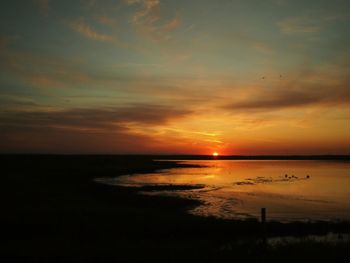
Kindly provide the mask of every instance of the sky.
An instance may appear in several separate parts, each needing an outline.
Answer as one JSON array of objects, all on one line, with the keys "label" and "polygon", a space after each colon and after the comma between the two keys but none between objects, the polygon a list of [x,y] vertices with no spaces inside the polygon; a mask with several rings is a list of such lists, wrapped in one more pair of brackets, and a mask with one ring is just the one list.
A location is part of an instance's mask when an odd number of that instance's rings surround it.
[{"label": "sky", "polygon": [[0,153],[37,153],[156,154],[210,154],[215,151],[225,155],[312,154],[350,154],[350,2],[345,0],[169,0],[2,0],[0,15]]}]

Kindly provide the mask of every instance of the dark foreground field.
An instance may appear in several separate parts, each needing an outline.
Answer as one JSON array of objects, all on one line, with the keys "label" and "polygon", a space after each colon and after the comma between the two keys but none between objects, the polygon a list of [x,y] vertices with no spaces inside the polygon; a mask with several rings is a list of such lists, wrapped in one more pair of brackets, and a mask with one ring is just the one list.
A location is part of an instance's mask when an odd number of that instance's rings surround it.
[{"label": "dark foreground field", "polygon": [[[264,262],[305,262],[330,261],[343,256],[345,262],[350,259],[350,242],[333,243],[305,240],[299,243],[281,243],[277,245],[264,245],[261,241],[262,228],[258,221],[228,221],[197,217],[186,214],[186,208],[198,204],[194,201],[175,198],[138,195],[136,189],[109,186],[96,183],[91,180],[98,177],[112,177],[124,174],[151,172],[155,170],[184,166],[174,162],[162,162],[152,161],[152,156],[34,156],[0,155],[1,177],[0,262],[124,262],[141,260],[145,262],[151,261],[174,262],[188,261],[197,262],[245,262],[249,261]],[[328,223],[324,222],[283,224],[270,222],[267,226],[269,236],[321,234],[330,232],[349,233],[349,223]]]}]

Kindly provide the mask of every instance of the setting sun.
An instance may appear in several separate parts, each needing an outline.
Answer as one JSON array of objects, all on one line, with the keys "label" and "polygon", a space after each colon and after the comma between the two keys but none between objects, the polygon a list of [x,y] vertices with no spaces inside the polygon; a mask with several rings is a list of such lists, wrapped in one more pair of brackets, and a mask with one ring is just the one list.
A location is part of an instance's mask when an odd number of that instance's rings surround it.
[{"label": "setting sun", "polygon": [[212,155],[215,157],[217,157],[219,154],[216,152],[215,151]]}]

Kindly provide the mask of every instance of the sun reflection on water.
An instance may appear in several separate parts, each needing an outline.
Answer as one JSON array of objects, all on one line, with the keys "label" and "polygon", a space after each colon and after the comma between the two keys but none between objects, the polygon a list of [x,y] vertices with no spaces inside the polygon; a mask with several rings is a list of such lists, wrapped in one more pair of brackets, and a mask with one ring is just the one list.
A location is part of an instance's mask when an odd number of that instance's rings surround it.
[{"label": "sun reflection on water", "polygon": [[159,173],[130,175],[116,178],[108,183],[120,185],[136,186],[155,185],[190,185],[204,186],[200,188],[145,192],[146,194],[179,196],[202,201],[201,205],[189,211],[194,214],[204,216],[214,216],[224,218],[249,218],[259,216],[260,208],[267,207],[269,219],[275,219],[281,221],[350,219],[350,205],[348,201],[350,197],[350,163],[345,163],[318,161],[245,161],[218,160],[214,161],[187,161],[185,162],[206,166],[199,168],[180,168],[170,169]]}]

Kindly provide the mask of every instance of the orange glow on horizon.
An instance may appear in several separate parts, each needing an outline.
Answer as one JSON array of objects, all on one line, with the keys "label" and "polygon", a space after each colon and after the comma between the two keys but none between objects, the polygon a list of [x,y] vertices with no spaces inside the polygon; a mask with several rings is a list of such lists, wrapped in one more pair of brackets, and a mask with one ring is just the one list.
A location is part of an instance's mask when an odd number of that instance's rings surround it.
[{"label": "orange glow on horizon", "polygon": [[213,155],[215,157],[219,156],[218,152],[213,152],[212,156]]}]

